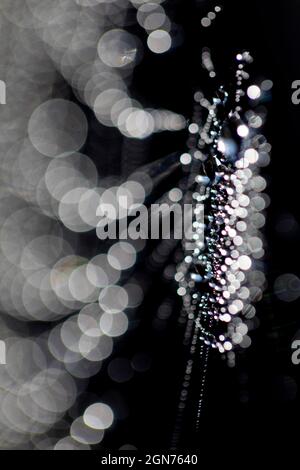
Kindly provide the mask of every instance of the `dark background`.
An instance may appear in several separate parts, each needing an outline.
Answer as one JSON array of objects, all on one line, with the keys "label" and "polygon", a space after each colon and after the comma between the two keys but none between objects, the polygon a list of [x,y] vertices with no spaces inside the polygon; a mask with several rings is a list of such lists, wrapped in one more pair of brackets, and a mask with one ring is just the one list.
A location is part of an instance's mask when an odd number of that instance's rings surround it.
[{"label": "dark background", "polygon": [[[291,103],[291,83],[300,78],[300,3],[296,0],[279,1],[261,0],[223,1],[223,10],[210,28],[200,28],[200,19],[216,5],[210,1],[173,0],[164,4],[167,12],[177,26],[178,46],[169,53],[161,56],[145,52],[144,59],[136,69],[131,89],[133,95],[147,106],[166,108],[191,117],[194,91],[199,85],[209,96],[213,86],[201,66],[201,49],[206,46],[210,48],[217,73],[216,83],[230,86],[234,77],[234,56],[242,50],[250,50],[255,60],[250,69],[252,77],[270,79],[274,82],[272,102],[267,105],[269,113],[265,133],[272,146],[271,164],[264,172],[271,201],[267,216],[266,235],[267,240],[266,259],[268,287],[257,309],[260,326],[251,336],[253,345],[237,357],[237,367],[231,370],[217,354],[210,357],[205,409],[199,433],[195,433],[192,411],[197,392],[197,375],[195,379],[195,391],[191,401],[190,419],[185,422],[180,443],[181,448],[196,448],[205,452],[216,439],[234,450],[239,446],[252,449],[271,441],[274,453],[280,447],[291,446],[293,430],[299,419],[299,404],[300,368],[291,363],[291,345],[294,335],[300,328],[299,301],[288,303],[280,301],[273,292],[274,281],[281,273],[299,274],[298,255],[300,236],[298,225],[284,233],[277,231],[278,223],[287,214],[292,214],[300,224],[299,197],[299,140],[300,108]],[[182,332],[177,323],[179,307],[172,285],[163,279],[162,272],[165,266],[150,270],[144,258],[139,269],[148,280],[149,289],[142,306],[131,320],[131,329],[118,343],[115,356],[131,360],[138,353],[144,358],[144,372],[135,372],[130,380],[118,384],[111,381],[106,373],[108,364],[100,375],[92,380],[90,389],[98,392],[99,382],[107,390],[102,397],[116,409],[117,421],[100,446],[117,449],[128,443],[140,449],[169,448],[171,441],[184,364],[182,345]],[[125,175],[144,163],[152,162],[173,152],[184,150],[187,137],[186,131],[177,134],[163,133],[139,143],[121,138],[115,131],[124,156],[121,168],[117,162],[117,148],[109,167],[116,173]],[[157,309],[167,299],[172,305],[172,314],[164,320],[157,318]],[[177,179],[176,174],[164,183],[163,191]],[[134,32],[144,40],[142,29],[133,27]],[[103,133],[98,127],[95,132]]]}]

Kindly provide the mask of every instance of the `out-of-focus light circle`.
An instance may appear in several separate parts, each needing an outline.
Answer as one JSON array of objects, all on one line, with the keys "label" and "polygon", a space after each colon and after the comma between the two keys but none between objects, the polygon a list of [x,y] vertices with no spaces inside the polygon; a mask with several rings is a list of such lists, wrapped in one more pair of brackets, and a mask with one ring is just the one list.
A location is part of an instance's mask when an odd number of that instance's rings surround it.
[{"label": "out-of-focus light circle", "polygon": [[250,268],[252,264],[250,257],[246,256],[247,255],[243,255],[239,257],[238,262],[239,266],[242,270],[246,270],[250,269]]},{"label": "out-of-focus light circle", "polygon": [[224,348],[226,351],[230,351],[232,348],[232,343],[228,341],[225,341],[224,344]]},{"label": "out-of-focus light circle", "polygon": [[99,304],[101,308],[105,311],[109,313],[119,313],[127,307],[128,303],[128,295],[125,289],[120,286],[108,286],[101,291],[99,297]]},{"label": "out-of-focus light circle", "polygon": [[115,104],[123,100],[127,100],[128,96],[126,92],[119,88],[108,88],[99,93],[94,100],[93,109],[98,121],[107,126],[113,126],[115,125],[112,120],[112,110]]},{"label": "out-of-focus light circle", "polygon": [[135,37],[131,34],[121,29],[113,29],[103,34],[99,41],[98,46],[98,54],[101,60],[107,65],[111,67],[118,68],[127,66],[131,64],[135,61],[137,54],[137,41]]},{"label": "out-of-focus light circle", "polygon": [[82,308],[78,315],[77,319],[78,327],[80,328],[81,332],[88,336],[95,338],[99,337],[103,334],[99,326],[99,321],[103,312],[102,311],[97,303],[91,303]]},{"label": "out-of-focus light circle", "polygon": [[238,126],[237,131],[238,135],[243,138],[247,137],[249,134],[249,128],[245,125],[243,124]]},{"label": "out-of-focus light circle", "polygon": [[85,411],[83,416],[83,420],[86,425],[93,429],[102,430],[108,429],[112,425],[114,418],[113,412],[111,408],[107,405],[103,403],[95,403],[89,406]]},{"label": "out-of-focus light circle", "polygon": [[74,299],[83,302],[89,302],[96,301],[98,294],[98,290],[88,279],[86,272],[86,264],[74,269],[70,275],[68,283],[69,290]]},{"label": "out-of-focus light circle", "polygon": [[286,273],[281,275],[275,280],[274,287],[274,292],[277,297],[282,301],[287,302],[291,302],[297,300],[300,296],[300,279],[294,274],[290,273]]},{"label": "out-of-focus light circle", "polygon": [[113,313],[115,314],[105,313],[100,317],[100,327],[103,333],[111,337],[117,337],[123,335],[127,331],[128,327],[128,319],[126,315],[122,312],[118,313]]},{"label": "out-of-focus light circle", "polygon": [[260,88],[256,85],[250,85],[247,90],[247,94],[250,99],[255,100],[261,97],[261,92]]},{"label": "out-of-focus light circle", "polygon": [[84,258],[73,255],[69,255],[60,259],[53,267],[50,273],[50,278],[51,286],[55,293],[59,299],[69,301],[73,301],[74,299],[69,289],[69,280],[72,273],[75,269],[82,265],[86,263],[86,259]]},{"label": "out-of-focus light circle", "polygon": [[271,90],[273,86],[273,82],[270,80],[264,80],[261,84],[261,88],[263,91],[267,91]]},{"label": "out-of-focus light circle", "polygon": [[173,189],[169,191],[168,196],[171,201],[175,203],[180,201],[182,199],[183,195],[182,191],[178,188],[173,188]]},{"label": "out-of-focus light circle", "polygon": [[259,156],[258,152],[254,149],[252,148],[250,148],[246,150],[244,154],[245,159],[251,164],[252,164],[256,163],[259,157]]},{"label": "out-of-focus light circle", "polygon": [[56,157],[67,152],[73,152],[79,150],[83,145],[87,137],[88,127],[87,120],[84,113],[77,104],[63,99],[53,99],[43,103],[35,109],[29,120],[28,129],[29,139],[35,148],[44,155],[51,157]]},{"label": "out-of-focus light circle", "polygon": [[167,31],[161,30],[156,30],[150,33],[148,38],[147,43],[148,46],[151,51],[157,54],[161,54],[166,52],[170,49],[172,44],[172,40],[170,35]]},{"label": "out-of-focus light circle", "polygon": [[132,110],[127,117],[125,123],[125,128],[128,136],[134,138],[143,139],[151,135],[154,131],[155,127],[155,123],[153,118],[151,114],[147,111],[139,109],[132,109]]},{"label": "out-of-focus light circle", "polygon": [[151,3],[146,3],[140,6],[137,13],[137,19],[139,24],[145,29],[150,31],[152,30],[156,30],[162,27],[167,19],[166,14],[162,6],[156,3],[150,2]]},{"label": "out-of-focus light circle", "polygon": [[83,221],[80,215],[79,210],[79,204],[82,199],[86,194],[88,190],[87,188],[74,188],[66,193],[62,198],[59,204],[58,213],[60,219],[65,226],[71,230],[75,232],[83,232],[91,230],[91,226]]},{"label": "out-of-focus light circle", "polygon": [[197,134],[199,132],[199,128],[198,124],[194,123],[192,123],[190,124],[188,129],[191,134]]},{"label": "out-of-focus light circle", "polygon": [[64,196],[70,191],[74,190],[77,188],[89,188],[94,188],[97,184],[98,178],[96,166],[88,156],[77,152],[61,155],[55,159],[51,160],[47,168],[44,176],[44,180],[46,188],[52,197],[58,201],[61,201]]},{"label": "out-of-focus light circle", "polygon": [[220,138],[218,141],[218,149],[221,153],[225,153],[226,149],[226,146],[224,140]]},{"label": "out-of-focus light circle", "polygon": [[180,162],[184,165],[187,165],[191,163],[192,159],[191,155],[189,153],[186,153],[182,154],[180,158]]},{"label": "out-of-focus light circle", "polygon": [[73,439],[83,444],[93,445],[98,444],[101,442],[104,436],[104,431],[100,429],[94,429],[91,427],[86,425],[82,417],[78,417],[72,424],[70,430],[70,434]]},{"label": "out-of-focus light circle", "polygon": [[55,444],[54,449],[59,451],[61,450],[65,451],[66,450],[89,450],[90,448],[88,445],[80,443],[72,438],[73,437],[65,437],[60,440]]},{"label": "out-of-focus light circle", "polygon": [[127,180],[127,181],[119,186],[116,193],[117,199],[119,206],[125,209],[130,211],[131,207],[136,204],[141,204],[144,202],[146,194],[145,187],[140,183],[136,181],[131,180]]},{"label": "out-of-focus light circle", "polygon": [[87,278],[94,286],[99,287],[106,287],[112,284],[117,283],[120,277],[120,271],[116,270],[109,264],[107,255],[103,254],[100,254],[91,259],[87,265],[86,270]]},{"label": "out-of-focus light circle", "polygon": [[114,269],[120,270],[125,270],[131,268],[135,264],[136,258],[136,251],[134,247],[130,243],[124,242],[118,242],[111,246],[108,252],[108,260],[110,264]]},{"label": "out-of-focus light circle", "polygon": [[141,304],[143,300],[144,294],[142,288],[137,283],[133,282],[134,283],[129,283],[124,286],[128,295],[128,306],[132,308],[134,308]]},{"label": "out-of-focus light circle", "polygon": [[205,17],[201,19],[201,25],[204,27],[209,27],[211,24],[211,20],[207,17]]},{"label": "out-of-focus light circle", "polygon": [[125,358],[115,358],[109,364],[107,369],[109,377],[115,382],[119,383],[123,383],[128,381],[133,377],[134,373],[134,371],[129,360]]}]

